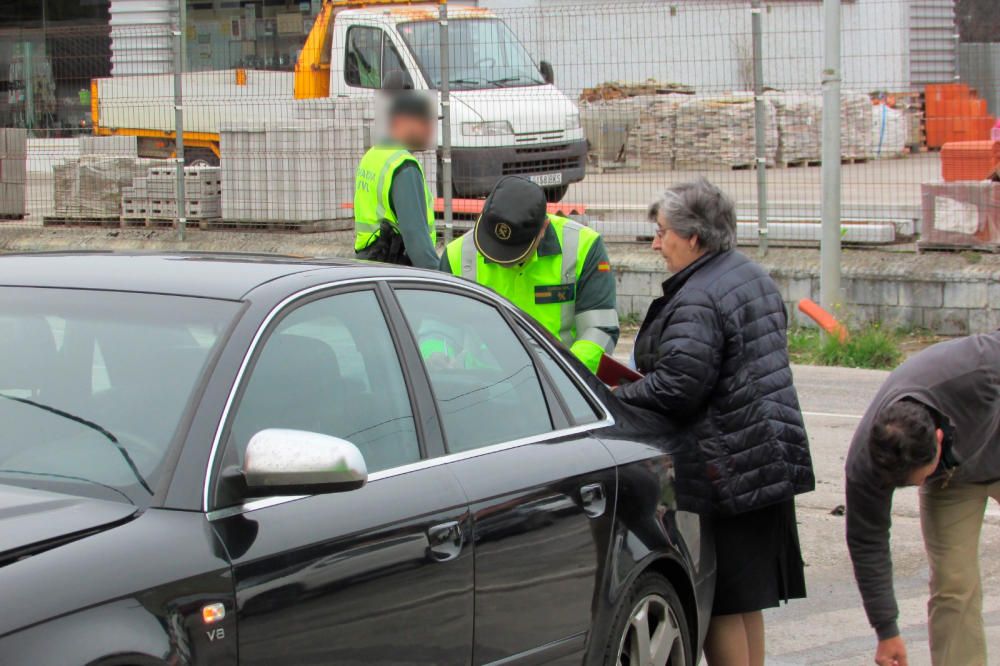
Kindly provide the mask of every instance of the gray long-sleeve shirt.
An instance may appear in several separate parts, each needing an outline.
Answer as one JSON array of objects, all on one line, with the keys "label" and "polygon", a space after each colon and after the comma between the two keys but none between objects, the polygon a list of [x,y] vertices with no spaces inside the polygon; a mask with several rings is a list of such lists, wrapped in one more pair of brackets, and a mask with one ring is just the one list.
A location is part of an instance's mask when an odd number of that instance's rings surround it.
[{"label": "gray long-sleeve shirt", "polygon": [[[953,426],[952,454],[959,464],[950,477],[950,483],[978,483],[1000,480],[1000,336],[999,332],[970,336],[937,344],[909,359],[892,373],[879,391],[856,430],[846,461],[847,503],[847,541],[858,584],[869,620],[881,640],[898,635],[898,609],[894,593],[889,536],[893,490],[881,485],[870,458],[868,440],[875,417],[884,408],[900,399],[909,398],[931,407]],[[928,482],[936,482],[936,475]]]},{"label": "gray long-sleeve shirt", "polygon": [[430,237],[427,221],[428,214],[425,190],[427,186],[420,169],[414,162],[408,161],[396,170],[390,188],[391,205],[396,216],[398,227],[407,254],[413,266],[430,269],[437,269],[439,265],[439,258]]}]

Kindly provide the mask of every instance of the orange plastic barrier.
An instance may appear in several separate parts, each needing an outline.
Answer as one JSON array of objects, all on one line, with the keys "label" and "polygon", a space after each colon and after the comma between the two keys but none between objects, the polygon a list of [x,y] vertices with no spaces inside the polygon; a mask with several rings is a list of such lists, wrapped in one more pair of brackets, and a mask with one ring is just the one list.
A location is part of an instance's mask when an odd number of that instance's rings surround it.
[{"label": "orange plastic barrier", "polygon": [[804,298],[799,301],[798,306],[799,310],[814,320],[826,332],[837,337],[840,342],[845,342],[848,338],[848,330],[828,312],[819,305],[810,299]]},{"label": "orange plastic barrier", "polygon": [[[479,215],[482,211],[485,200],[481,199],[461,199],[457,198],[452,200],[452,209],[455,214]],[[585,214],[587,210],[587,204],[561,202],[547,204],[547,213],[564,216]],[[444,213],[444,203],[443,198],[436,198],[434,204],[435,213]],[[353,209],[353,202],[342,202],[341,207],[345,209]]]}]

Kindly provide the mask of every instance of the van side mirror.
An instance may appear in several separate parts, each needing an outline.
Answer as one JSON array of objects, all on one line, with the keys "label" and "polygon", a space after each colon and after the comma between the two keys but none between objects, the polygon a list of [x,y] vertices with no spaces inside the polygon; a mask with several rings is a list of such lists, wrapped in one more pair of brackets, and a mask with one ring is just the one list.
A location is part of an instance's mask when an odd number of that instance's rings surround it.
[{"label": "van side mirror", "polygon": [[543,79],[546,84],[554,84],[554,71],[550,62],[542,60],[539,65],[539,69]]},{"label": "van side mirror", "polygon": [[362,487],[368,479],[366,463],[359,449],[353,444],[343,439],[314,432],[286,429],[265,429],[255,434],[249,441],[241,470],[245,484],[245,494],[250,497],[317,494],[348,491]]}]

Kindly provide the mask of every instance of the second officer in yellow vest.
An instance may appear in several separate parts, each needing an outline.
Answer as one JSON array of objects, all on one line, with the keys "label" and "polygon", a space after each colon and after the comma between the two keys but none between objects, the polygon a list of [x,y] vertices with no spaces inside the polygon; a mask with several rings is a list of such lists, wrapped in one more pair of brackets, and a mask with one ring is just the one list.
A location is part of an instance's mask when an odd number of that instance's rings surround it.
[{"label": "second officer in yellow vest", "polygon": [[545,194],[540,187],[523,178],[510,176],[500,180],[487,199],[473,231],[449,244],[441,261],[442,270],[470,279],[499,293],[535,319],[563,342],[592,372],[596,372],[602,355],[612,353],[619,335],[619,323],[616,307],[615,282],[605,247],[598,233],[569,219],[547,214]]},{"label": "second officer in yellow vest", "polygon": [[435,248],[436,236],[432,194],[426,182],[423,168],[411,151],[427,150],[433,141],[436,116],[429,100],[412,91],[399,91],[391,99],[389,111],[388,137],[367,151],[357,169],[354,202],[355,224],[355,250],[358,258],[428,268],[438,268],[439,260]]}]

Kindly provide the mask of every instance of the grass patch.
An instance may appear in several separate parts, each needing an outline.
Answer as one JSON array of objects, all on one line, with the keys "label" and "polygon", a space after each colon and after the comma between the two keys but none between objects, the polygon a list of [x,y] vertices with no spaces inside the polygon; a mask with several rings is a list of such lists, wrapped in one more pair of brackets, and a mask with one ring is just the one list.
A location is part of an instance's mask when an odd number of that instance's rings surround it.
[{"label": "grass patch", "polygon": [[902,360],[904,355],[901,347],[902,335],[898,332],[885,329],[877,325],[869,325],[851,332],[847,341],[842,343],[833,336],[822,337],[817,329],[801,327],[790,329],[788,336],[790,358],[794,363],[876,369],[894,369]]}]

